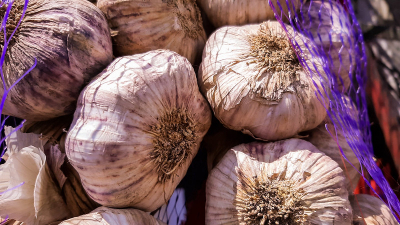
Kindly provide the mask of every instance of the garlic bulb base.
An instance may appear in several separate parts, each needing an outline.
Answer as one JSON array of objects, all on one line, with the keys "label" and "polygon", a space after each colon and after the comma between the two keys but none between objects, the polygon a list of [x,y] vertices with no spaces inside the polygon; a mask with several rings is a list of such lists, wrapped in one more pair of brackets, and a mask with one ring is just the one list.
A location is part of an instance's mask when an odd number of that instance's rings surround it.
[{"label": "garlic bulb base", "polygon": [[176,169],[182,165],[188,157],[192,155],[191,149],[196,145],[197,134],[196,133],[196,124],[193,120],[191,115],[188,114],[187,110],[178,108],[165,112],[165,114],[158,119],[158,123],[152,126],[150,131],[154,136],[153,145],[154,143],[154,149],[150,156],[157,168],[159,175],[158,180],[163,183],[172,178]]},{"label": "garlic bulb base", "polygon": [[238,193],[234,204],[238,206],[239,219],[247,224],[303,224],[306,220],[306,216],[304,212],[305,207],[302,205],[301,200],[305,194],[304,189],[295,189],[295,182],[285,179],[284,175],[276,178],[278,179],[264,180],[260,177],[247,177],[242,171],[238,171]]},{"label": "garlic bulb base", "polygon": [[[8,39],[14,31],[17,25],[20,20],[23,10],[24,6],[24,2],[22,1],[15,1],[13,4],[6,23],[6,34]],[[0,21],[3,21],[5,13],[6,13],[8,4],[2,4],[4,5],[0,7]],[[3,31],[0,36],[0,50],[3,50],[4,42],[4,36]],[[18,33],[20,29],[19,26],[16,32],[15,32],[12,40],[14,40],[14,37],[19,34]]]}]

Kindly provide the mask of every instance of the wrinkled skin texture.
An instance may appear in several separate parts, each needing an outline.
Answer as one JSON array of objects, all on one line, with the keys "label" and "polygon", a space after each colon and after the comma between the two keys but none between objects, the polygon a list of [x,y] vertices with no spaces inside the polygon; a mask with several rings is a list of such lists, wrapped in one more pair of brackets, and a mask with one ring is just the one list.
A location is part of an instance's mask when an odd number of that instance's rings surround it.
[{"label": "wrinkled skin texture", "polygon": [[[59,0],[55,1],[41,0],[30,0],[26,14],[16,34],[8,47],[3,68],[6,84],[8,88],[31,67],[36,59],[37,63],[36,67],[17,84],[11,91],[8,96],[2,113],[33,121],[47,120],[56,117],[72,113],[75,108],[77,99],[81,90],[92,77],[96,75],[112,61],[112,49],[110,33],[106,20],[101,11],[88,1],[74,0]],[[3,84],[0,91],[3,95]]]}]

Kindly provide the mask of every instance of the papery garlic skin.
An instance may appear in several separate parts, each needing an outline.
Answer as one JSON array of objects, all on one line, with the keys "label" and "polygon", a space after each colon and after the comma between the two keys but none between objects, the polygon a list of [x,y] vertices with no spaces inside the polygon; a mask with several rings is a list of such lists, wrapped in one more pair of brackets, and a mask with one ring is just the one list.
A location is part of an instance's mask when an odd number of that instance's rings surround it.
[{"label": "papery garlic skin", "polygon": [[[234,1],[218,0],[196,0],[214,26],[218,28],[227,25],[243,25],[247,24],[258,23],[268,20],[275,20],[274,10],[269,6],[269,1],[257,0],[238,0]],[[290,8],[294,8],[299,9],[301,0],[297,0],[295,1],[288,1]],[[289,13],[288,12],[288,8],[286,2],[282,0],[279,0],[285,14]],[[280,10],[277,4],[277,0],[272,0],[272,1],[279,15]]]},{"label": "papery garlic skin", "polygon": [[[203,54],[203,60],[200,66],[198,80],[201,91],[206,97],[219,121],[227,127],[234,130],[239,130],[260,139],[269,140],[278,140],[291,137],[302,131],[313,129],[321,123],[326,115],[326,111],[316,95],[316,89],[313,82],[322,90],[320,80],[316,73],[317,69],[322,74],[322,60],[316,57],[309,57],[308,51],[301,43],[307,39],[287,26],[289,35],[294,35],[295,40],[299,43],[302,52],[301,56],[306,58],[306,63],[315,73],[311,76],[304,71],[298,62],[296,72],[290,76],[286,75],[277,68],[277,72],[269,72],[267,67],[268,61],[262,62],[259,57],[254,54],[253,47],[250,41],[251,37],[265,38],[279,36],[281,41],[286,41],[286,49],[282,50],[285,54],[293,54],[285,32],[278,22],[269,22],[258,25],[249,25],[238,27],[229,26],[221,28],[211,35],[206,44]],[[259,54],[270,50],[259,45]],[[269,67],[275,67],[274,62]],[[260,44],[267,43],[260,40]],[[313,45],[308,42],[309,47]]]},{"label": "papery garlic skin", "polygon": [[144,2],[140,0],[98,0],[97,5],[104,13],[108,19],[109,25],[112,30],[112,37],[114,45],[114,55],[121,56],[142,53],[153,50],[162,49],[172,50],[185,57],[192,63],[200,56],[207,38],[203,26],[200,12],[194,0],[152,0]]},{"label": "papery garlic skin", "polygon": [[[348,195],[344,182],[346,178],[337,163],[319,151],[311,143],[298,139],[288,139],[288,140],[266,143],[252,143],[239,145],[229,150],[216,167],[212,170],[207,181],[206,194],[206,224],[250,224],[245,221],[246,206],[249,214],[255,211],[262,214],[257,216],[260,221],[283,224],[351,224],[352,216]],[[297,217],[289,212],[273,211],[273,215],[289,216],[290,221],[265,220],[264,216],[267,216],[267,212],[262,204],[268,204],[264,206],[279,206],[272,202],[274,196],[272,192],[263,193],[256,198],[266,197],[268,200],[257,201],[256,205],[250,206],[249,196],[253,196],[256,201],[253,191],[269,180],[279,185],[291,184],[285,195],[276,195],[287,204],[293,204],[297,201],[298,212]],[[289,208],[292,212],[296,212],[296,208]],[[252,220],[252,224],[261,223]],[[295,222],[295,218],[301,221]]]},{"label": "papery garlic skin", "polygon": [[378,198],[374,196],[363,194],[358,194],[350,197],[350,201],[353,209],[353,225],[397,225],[399,224],[388,207],[387,207],[385,203]]},{"label": "papery garlic skin", "polygon": [[328,59],[330,69],[334,76],[341,76],[336,81],[338,90],[343,90],[345,91],[350,87],[352,74],[355,68],[356,60],[356,51],[351,47],[351,43],[354,43],[354,36],[352,32],[353,28],[347,13],[343,7],[339,2],[331,1],[310,1],[301,8],[301,12],[304,16],[302,22],[303,28],[309,32],[317,46],[321,46],[327,54],[327,61]]},{"label": "papery garlic skin", "polygon": [[83,225],[141,225],[167,225],[164,223],[156,219],[152,216],[142,211],[135,209],[116,209],[104,207],[100,207],[90,212],[92,213],[87,214],[64,221],[59,225],[74,225],[78,224]]},{"label": "papery garlic skin", "polygon": [[14,128],[5,126],[5,130],[7,147],[9,156],[5,164],[1,165],[1,170],[8,172],[8,190],[3,193],[0,197],[0,217],[9,217],[25,223],[29,225],[45,225],[58,220],[69,218],[70,213],[60,193],[61,191],[58,182],[62,183],[64,178],[56,174],[58,181],[53,180],[52,172],[59,168],[60,162],[64,160],[64,154],[53,148],[47,158],[43,150],[42,142],[37,134],[25,134],[18,130],[12,133]]},{"label": "papery garlic skin", "polygon": [[[345,173],[346,177],[347,190],[352,194],[357,185],[360,178],[360,175],[358,171],[356,171],[360,169],[360,164],[358,159],[353,151],[348,144],[344,136],[343,136],[341,128],[337,128],[337,138],[336,140],[335,128],[329,118],[327,118],[324,123],[319,126],[308,133],[310,136],[305,139],[317,147],[320,151],[324,153],[338,163],[339,165]],[[343,158],[340,151],[338,144],[339,144],[345,156],[350,162]],[[326,130],[325,123],[328,128]]]},{"label": "papery garlic skin", "polygon": [[176,187],[185,174],[193,158],[197,152],[201,141],[211,124],[211,112],[206,101],[199,91],[194,71],[188,60],[174,52],[166,50],[157,50],[141,54],[118,58],[105,70],[95,78],[83,91],[79,99],[76,112],[65,142],[67,157],[79,174],[84,188],[92,199],[102,205],[110,207],[132,207],[146,211],[154,211],[168,200]]},{"label": "papery garlic skin", "polygon": [[[105,18],[101,11],[88,1],[76,0],[59,0],[55,1],[41,0],[30,0],[25,16],[7,49],[3,69],[6,84],[9,88],[13,83],[32,67],[36,58],[37,64],[34,69],[12,88],[7,97],[2,113],[13,116],[33,121],[45,120],[72,113],[75,108],[76,101],[82,88],[92,77],[96,75],[112,61],[112,46],[109,27]],[[13,8],[18,6],[21,11],[25,1],[19,0],[14,3]],[[0,90],[1,96],[4,92],[2,84]],[[4,43],[0,42],[0,50]],[[11,33],[12,29],[6,31]],[[19,17],[14,21],[19,21]]]}]

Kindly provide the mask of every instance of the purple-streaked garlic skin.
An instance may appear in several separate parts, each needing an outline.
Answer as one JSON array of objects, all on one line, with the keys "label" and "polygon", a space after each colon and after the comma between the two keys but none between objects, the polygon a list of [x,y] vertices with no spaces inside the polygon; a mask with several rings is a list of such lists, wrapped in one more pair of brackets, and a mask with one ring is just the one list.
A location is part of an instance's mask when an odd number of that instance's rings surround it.
[{"label": "purple-streaked garlic skin", "polygon": [[185,57],[192,63],[201,58],[201,54],[207,38],[202,24],[202,20],[200,12],[194,0],[152,0],[144,2],[140,0],[99,0],[96,5],[103,11],[106,16],[112,31],[112,38],[114,46],[114,55],[121,56],[142,53],[153,50],[162,49],[167,49],[176,52]]},{"label": "purple-streaked garlic skin", "polygon": [[[34,69],[13,87],[9,94],[2,113],[33,121],[46,120],[74,112],[77,98],[80,92],[90,79],[96,75],[112,61],[112,46],[109,27],[105,18],[101,11],[88,1],[74,0],[59,0],[55,1],[41,0],[30,0],[25,16],[18,30],[9,44],[4,63],[3,70],[7,87],[9,87],[31,67],[36,59],[37,63]],[[14,5],[20,5],[22,1],[17,1]],[[3,84],[0,91],[3,95]]]},{"label": "purple-streaked garlic skin", "polygon": [[[307,223],[316,224],[351,224],[352,213],[345,184],[345,177],[338,164],[315,148],[311,143],[298,139],[289,139],[285,140],[267,143],[255,142],[236,146],[229,150],[219,163],[211,172],[207,181],[206,194],[206,224],[247,224],[244,219],[255,210],[262,214],[257,218],[262,221],[262,217],[269,214],[262,204],[274,205],[272,195],[253,195],[252,191],[267,181],[274,181],[278,184],[287,185],[291,183],[288,193],[279,197],[288,203],[294,201],[292,197],[297,195],[300,200],[297,206],[301,209],[291,209],[298,212],[297,217],[301,220],[302,215],[306,215],[305,219]],[[248,196],[258,197],[263,196],[268,200],[256,205],[246,213],[249,201]],[[286,220],[284,224],[304,224]],[[283,215],[288,214],[289,218],[293,218],[292,214],[282,211]],[[278,221],[265,221],[274,224]]]},{"label": "purple-streaked garlic skin", "polygon": [[[132,207],[147,211],[154,211],[168,200],[176,187],[185,174],[193,158],[197,152],[201,141],[211,124],[211,112],[206,101],[199,91],[194,71],[188,60],[174,52],[166,50],[157,50],[141,54],[117,58],[83,90],[78,100],[77,109],[65,143],[67,156],[81,178],[83,186],[90,197],[101,205],[120,208],[125,207]],[[166,163],[163,155],[170,158],[172,163]]]}]

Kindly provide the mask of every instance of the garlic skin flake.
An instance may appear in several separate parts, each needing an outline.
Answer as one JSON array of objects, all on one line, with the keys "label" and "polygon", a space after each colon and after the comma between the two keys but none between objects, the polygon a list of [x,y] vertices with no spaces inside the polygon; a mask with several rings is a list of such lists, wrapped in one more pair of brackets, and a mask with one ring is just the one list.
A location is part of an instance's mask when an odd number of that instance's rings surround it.
[{"label": "garlic skin flake", "polygon": [[[37,134],[28,134],[22,133],[19,129],[12,133],[15,128],[7,126],[4,129],[6,137],[7,152],[9,156],[5,164],[0,165],[0,176],[4,179],[8,180],[8,191],[4,192],[0,197],[0,217],[9,217],[25,223],[29,225],[46,225],[54,221],[68,218],[70,214],[60,193],[59,183],[53,179],[52,171],[59,171],[60,161],[63,161],[65,155],[55,151],[57,149],[50,149],[51,153],[47,157],[43,151],[42,141]],[[63,182],[62,176],[55,176],[59,178],[59,182]]]},{"label": "garlic skin flake", "polygon": [[268,143],[261,143],[255,142],[234,147],[227,153],[209,175],[206,188],[206,224],[210,225],[215,224],[318,224],[351,224],[352,214],[347,190],[344,183],[345,179],[343,172],[337,163],[319,151],[311,143],[298,139],[287,139],[287,140]]},{"label": "garlic skin flake", "polygon": [[[263,140],[278,140],[291,137],[302,131],[313,129],[321,123],[326,115],[326,110],[318,99],[315,93],[316,89],[313,80],[321,89],[319,77],[315,74],[317,69],[322,73],[321,59],[309,56],[307,49],[300,43],[304,43],[301,34],[295,33],[291,27],[287,26],[288,31],[298,42],[308,65],[315,72],[311,78],[301,67],[297,57],[291,46],[285,32],[279,23],[270,21],[259,25],[249,25],[238,27],[229,26],[221,28],[211,35],[206,44],[203,54],[203,59],[199,70],[198,81],[202,92],[206,97],[219,121],[230,129],[237,130]],[[313,62],[317,65],[314,70]]]},{"label": "garlic skin flake", "polygon": [[104,207],[100,207],[87,214],[78,217],[72,218],[62,222],[60,225],[112,225],[167,225],[164,223],[156,219],[151,215],[139,210],[130,208],[124,209],[116,209]]},{"label": "garlic skin flake", "polygon": [[[227,25],[243,25],[247,24],[258,23],[268,20],[275,20],[274,11],[269,5],[269,1],[259,0],[237,0],[233,1],[219,0],[196,0],[214,26],[218,28]],[[301,0],[295,0],[293,5],[292,1],[288,1],[290,8],[294,8],[299,9]],[[279,0],[280,3],[283,9],[284,13],[288,13],[286,2],[283,0]],[[280,11],[277,5],[277,0],[272,0],[272,4],[273,3],[279,15]]]},{"label": "garlic skin flake", "polygon": [[140,54],[118,58],[105,70],[100,74],[84,89],[79,98],[76,112],[65,142],[66,153],[69,160],[79,174],[84,188],[92,199],[102,205],[115,208],[132,207],[146,211],[154,211],[168,200],[176,187],[185,174],[192,160],[197,153],[201,140],[211,125],[211,112],[206,101],[199,91],[194,71],[188,60],[174,52],[166,50],[158,50]]},{"label": "garlic skin flake", "polygon": [[399,224],[393,215],[388,207],[378,198],[374,196],[363,194],[358,194],[352,196],[349,198],[353,209],[353,225],[397,225]]},{"label": "garlic skin flake", "polygon": [[114,45],[114,55],[121,56],[142,53],[153,50],[162,49],[168,49],[174,51],[188,59],[191,63],[195,62],[196,58],[200,58],[205,43],[207,38],[202,24],[202,20],[200,12],[194,0],[150,0],[146,1],[138,0],[98,0],[97,5],[103,12],[106,16],[110,27],[112,31],[112,38]]},{"label": "garlic skin flake", "polygon": [[[82,88],[92,77],[96,75],[112,61],[112,46],[110,32],[106,19],[100,10],[91,3],[85,0],[58,0],[54,1],[44,0],[29,0],[25,16],[7,48],[3,69],[6,84],[8,88],[27,71],[31,68],[36,58],[37,64],[34,69],[12,88],[6,100],[2,113],[31,121],[37,121],[46,120],[74,112],[76,101]],[[10,18],[7,23],[7,27],[16,26],[20,18],[25,1],[21,0],[16,0],[12,7]],[[3,50],[3,33],[0,38],[0,49]],[[0,12],[0,19],[2,19],[4,11],[6,7],[1,7]],[[8,38],[14,30],[7,29]],[[0,90],[0,95],[4,92],[2,83]]]}]

